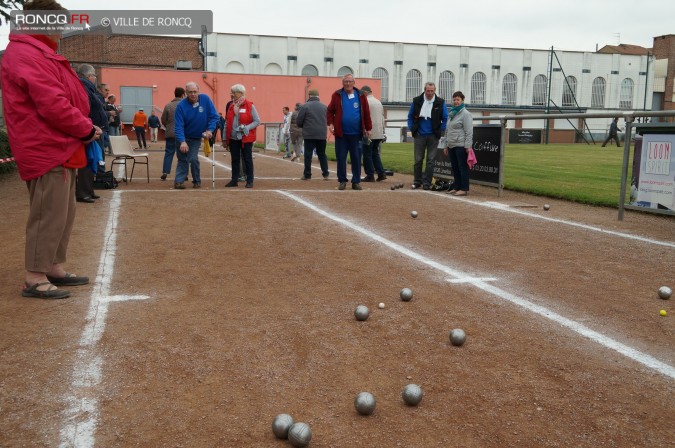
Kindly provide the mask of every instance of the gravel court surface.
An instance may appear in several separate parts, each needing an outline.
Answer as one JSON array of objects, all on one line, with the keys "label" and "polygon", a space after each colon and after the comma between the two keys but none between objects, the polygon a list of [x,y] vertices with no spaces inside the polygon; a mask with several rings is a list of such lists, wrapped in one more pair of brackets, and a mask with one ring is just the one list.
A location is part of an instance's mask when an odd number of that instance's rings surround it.
[{"label": "gravel court surface", "polygon": [[[117,249],[111,285],[117,295],[148,294],[149,300],[113,303],[108,310],[105,331],[94,352],[102,359],[102,381],[88,390],[99,409],[92,441],[96,446],[288,446],[271,435],[271,419],[283,411],[312,425],[314,446],[667,446],[672,437],[673,381],[617,353],[467,285],[447,283],[445,275],[331,221],[275,190],[279,189],[420,254],[482,278],[496,278],[499,285],[673,365],[673,325],[657,311],[671,303],[656,299],[656,290],[672,272],[674,249],[527,217],[429,193],[406,190],[388,191],[389,184],[364,184],[364,192],[335,192],[336,182],[290,180],[302,165],[256,156],[256,171],[261,177],[254,189],[187,190],[161,194],[143,189],[170,190],[169,182],[135,182],[103,195],[106,201],[120,195]],[[58,445],[84,319],[94,285],[77,290],[72,299],[51,304],[19,297],[23,238],[6,240],[8,259],[2,275],[16,281],[2,288],[3,377],[0,392],[0,446]],[[553,208],[545,215],[670,242],[675,232],[671,219],[630,213],[622,224],[615,221],[617,212],[548,200]],[[107,202],[101,201],[92,207],[80,207],[70,254],[69,270],[95,275],[104,241]],[[3,233],[14,235],[25,223],[25,186],[19,181],[5,182]],[[500,200],[491,188],[473,188],[469,201],[540,204],[542,199],[507,193]],[[374,393],[379,405],[371,417],[359,417],[353,409],[353,398],[363,389]],[[421,385],[427,394],[418,408],[408,408],[400,399],[401,388],[412,381]],[[465,347],[450,347],[446,333],[454,327],[463,327],[469,336]],[[365,322],[355,322],[352,310],[361,303],[371,307],[371,318]],[[412,303],[398,301],[398,291],[405,285],[416,291]],[[540,207],[518,209],[544,215]],[[211,169],[202,163],[203,184]],[[409,218],[411,209],[419,210],[419,219]],[[634,266],[650,266],[636,275]]]}]

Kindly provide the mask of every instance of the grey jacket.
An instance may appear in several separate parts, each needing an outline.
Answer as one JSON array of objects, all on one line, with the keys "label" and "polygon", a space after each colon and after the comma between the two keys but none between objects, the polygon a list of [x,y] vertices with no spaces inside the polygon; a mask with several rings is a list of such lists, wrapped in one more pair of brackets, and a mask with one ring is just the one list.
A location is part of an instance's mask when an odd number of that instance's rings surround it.
[{"label": "grey jacket", "polygon": [[321,103],[318,97],[310,97],[306,103],[302,105],[298,113],[297,122],[298,127],[302,128],[303,139],[309,139],[326,140],[327,136],[327,106]]},{"label": "grey jacket", "polygon": [[473,144],[473,121],[471,113],[464,107],[458,114],[453,117],[448,119],[446,130],[446,147],[450,148],[457,147],[471,148]]}]

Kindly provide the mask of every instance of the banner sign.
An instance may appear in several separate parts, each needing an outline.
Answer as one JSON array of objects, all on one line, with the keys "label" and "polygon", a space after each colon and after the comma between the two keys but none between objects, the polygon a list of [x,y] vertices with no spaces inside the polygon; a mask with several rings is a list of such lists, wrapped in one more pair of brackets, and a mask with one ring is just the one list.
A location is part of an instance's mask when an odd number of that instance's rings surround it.
[{"label": "banner sign", "polygon": [[542,140],[542,133],[541,129],[509,129],[508,134],[509,138],[509,142],[514,144],[518,143],[523,144],[540,144]]},{"label": "banner sign", "polygon": [[[473,149],[476,156],[477,162],[469,172],[470,179],[473,181],[499,186],[500,175],[499,171],[501,151],[500,152],[501,138],[501,125],[474,125],[473,132]],[[452,170],[449,158],[444,155],[440,148],[436,155],[434,171],[433,172],[435,177],[443,179],[453,178]]]},{"label": "banner sign", "polygon": [[271,123],[269,124],[265,124],[265,150],[279,151],[279,139],[281,130],[278,124]]},{"label": "banner sign", "polygon": [[673,149],[675,145],[675,134],[657,133],[649,133],[645,132],[642,138],[636,137],[635,142],[633,177],[631,181],[631,198],[630,205],[660,209],[675,210],[675,155]]}]

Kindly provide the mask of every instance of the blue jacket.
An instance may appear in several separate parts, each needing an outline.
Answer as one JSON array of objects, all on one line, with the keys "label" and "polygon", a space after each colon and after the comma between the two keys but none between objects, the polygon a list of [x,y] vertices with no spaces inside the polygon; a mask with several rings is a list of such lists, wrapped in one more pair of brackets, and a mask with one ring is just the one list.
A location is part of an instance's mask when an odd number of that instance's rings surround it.
[{"label": "blue jacket", "polygon": [[187,97],[178,103],[174,116],[175,128],[175,137],[178,143],[184,142],[188,139],[201,139],[204,132],[208,130],[213,133],[219,121],[219,116],[211,99],[206,94],[199,94],[198,101],[194,104],[190,103]]}]

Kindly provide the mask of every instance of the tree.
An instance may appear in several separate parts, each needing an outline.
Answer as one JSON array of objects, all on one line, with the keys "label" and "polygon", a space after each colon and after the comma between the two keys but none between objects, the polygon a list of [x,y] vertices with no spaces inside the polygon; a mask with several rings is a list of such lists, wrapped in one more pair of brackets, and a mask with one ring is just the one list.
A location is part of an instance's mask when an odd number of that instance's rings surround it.
[{"label": "tree", "polygon": [[1,14],[0,24],[4,18],[4,22],[8,24],[10,19],[10,12],[13,10],[18,10],[22,8],[26,0],[0,0],[0,16]]}]

